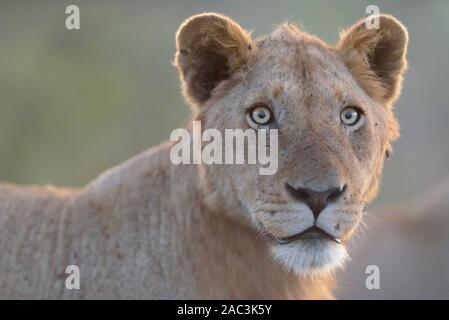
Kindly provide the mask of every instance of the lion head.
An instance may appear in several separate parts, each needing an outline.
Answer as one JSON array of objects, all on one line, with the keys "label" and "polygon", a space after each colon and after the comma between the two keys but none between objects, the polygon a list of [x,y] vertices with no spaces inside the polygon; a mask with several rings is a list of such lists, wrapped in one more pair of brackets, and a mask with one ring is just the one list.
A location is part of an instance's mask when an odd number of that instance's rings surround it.
[{"label": "lion head", "polygon": [[201,120],[203,129],[212,128],[222,131],[228,128],[278,130],[278,171],[273,175],[259,175],[257,164],[231,165],[200,165],[198,170],[204,187],[207,206],[220,213],[235,218],[262,233],[261,241],[267,241],[273,257],[287,268],[301,274],[331,270],[343,264],[347,256],[345,247],[351,235],[361,221],[366,205],[377,193],[385,156],[391,151],[391,144],[398,136],[398,126],[392,107],[400,92],[403,73],[406,67],[407,32],[403,25],[391,15],[379,15],[379,29],[369,29],[362,20],[341,34],[337,45],[330,45],[290,24],[281,25],[270,34],[256,39],[231,19],[220,14],[206,13],[189,18],[181,25],[176,36],[177,51],[175,61],[179,71],[185,97],[192,106],[195,120]]}]

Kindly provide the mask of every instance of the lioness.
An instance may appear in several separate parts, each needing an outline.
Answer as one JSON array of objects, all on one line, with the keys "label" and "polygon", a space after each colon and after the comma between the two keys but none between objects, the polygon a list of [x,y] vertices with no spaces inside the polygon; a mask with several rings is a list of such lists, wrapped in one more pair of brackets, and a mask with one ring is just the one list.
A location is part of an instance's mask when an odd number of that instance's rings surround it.
[{"label": "lioness", "polygon": [[[391,144],[398,136],[398,124],[391,108],[399,94],[406,64],[407,32],[402,24],[390,15],[379,15],[379,29],[368,29],[363,19],[342,34],[338,44],[332,46],[290,24],[282,25],[269,35],[256,39],[229,18],[216,13],[205,13],[188,18],[177,31],[175,64],[179,70],[184,95],[193,108],[192,120],[201,120],[203,128],[277,129],[279,133],[278,170],[275,175],[258,175],[258,165],[174,165],[170,160],[171,142],[163,143],[106,172],[81,190],[0,185],[0,298],[331,298],[332,271],[344,264],[347,257],[345,245],[362,218],[365,206],[377,192],[385,155],[391,151]],[[80,271],[80,289],[66,289],[67,265],[77,265]]]}]

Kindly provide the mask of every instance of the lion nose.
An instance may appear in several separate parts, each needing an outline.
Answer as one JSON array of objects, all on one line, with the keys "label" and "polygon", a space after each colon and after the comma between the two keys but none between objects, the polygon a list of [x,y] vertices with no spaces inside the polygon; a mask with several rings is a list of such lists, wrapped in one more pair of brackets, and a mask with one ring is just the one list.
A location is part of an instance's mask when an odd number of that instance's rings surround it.
[{"label": "lion nose", "polygon": [[327,205],[338,200],[346,190],[346,184],[341,187],[334,187],[329,189],[325,191],[316,191],[311,189],[305,188],[295,188],[287,183],[286,187],[289,193],[296,199],[306,204],[312,211],[316,220],[319,215]]}]

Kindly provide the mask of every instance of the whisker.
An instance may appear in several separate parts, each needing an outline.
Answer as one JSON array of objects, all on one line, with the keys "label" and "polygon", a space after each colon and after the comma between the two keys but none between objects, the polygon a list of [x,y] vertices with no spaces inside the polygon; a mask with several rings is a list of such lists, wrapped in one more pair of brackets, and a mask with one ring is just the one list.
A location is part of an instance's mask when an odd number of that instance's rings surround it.
[{"label": "whisker", "polygon": [[374,219],[377,222],[382,220],[377,216],[373,215],[369,213],[367,212],[369,211],[364,211],[363,213],[366,217]]}]

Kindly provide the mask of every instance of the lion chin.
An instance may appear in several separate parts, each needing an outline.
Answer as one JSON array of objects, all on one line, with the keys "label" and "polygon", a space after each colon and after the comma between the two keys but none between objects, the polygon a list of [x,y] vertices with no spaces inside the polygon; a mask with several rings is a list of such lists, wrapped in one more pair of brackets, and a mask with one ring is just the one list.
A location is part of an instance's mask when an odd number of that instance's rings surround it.
[{"label": "lion chin", "polygon": [[327,240],[319,240],[312,239],[308,240],[301,240],[286,244],[273,244],[270,250],[275,260],[289,271],[301,276],[312,276],[324,273],[329,273],[341,268],[349,261],[349,257],[347,251],[343,245]]}]

